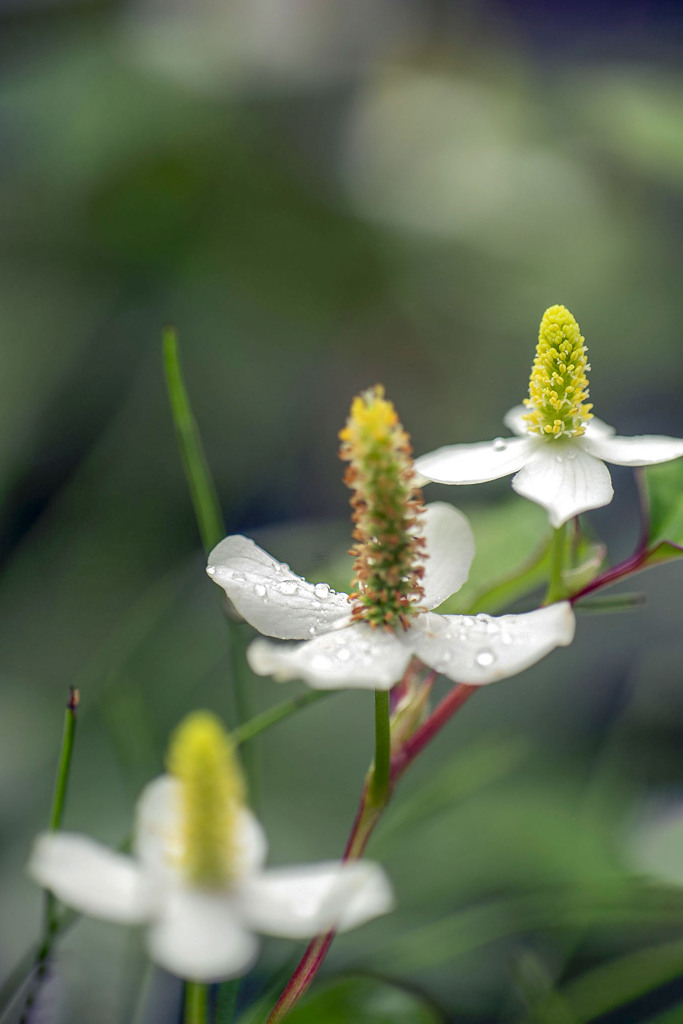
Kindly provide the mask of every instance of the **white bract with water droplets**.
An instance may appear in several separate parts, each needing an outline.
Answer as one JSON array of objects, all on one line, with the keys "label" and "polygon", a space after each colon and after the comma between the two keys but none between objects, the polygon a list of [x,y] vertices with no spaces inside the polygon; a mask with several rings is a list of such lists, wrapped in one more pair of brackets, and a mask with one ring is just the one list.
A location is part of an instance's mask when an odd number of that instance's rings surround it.
[{"label": "white bract with water droplets", "polygon": [[505,416],[505,423],[517,436],[507,439],[500,438],[487,442],[446,446],[418,458],[415,463],[416,471],[426,480],[446,484],[473,484],[492,480],[515,473],[512,483],[514,491],[546,508],[552,527],[558,528],[579,513],[608,504],[613,495],[610,473],[602,460],[624,466],[642,466],[664,462],[683,456],[683,439],[651,435],[628,437],[617,436],[614,429],[597,418],[590,419],[582,435],[569,437],[540,436],[529,429],[524,406],[516,406]]},{"label": "white bract with water droplets", "polygon": [[[316,689],[349,688],[389,689],[400,679],[413,655],[454,681],[482,685],[522,672],[559,645],[567,645],[573,639],[575,624],[570,604],[563,602],[523,614],[498,617],[435,614],[430,611],[412,616],[407,630],[387,630],[352,621],[348,595],[306,582],[243,536],[229,536],[210,553],[207,573],[223,588],[242,616],[264,635],[284,640],[306,640],[296,645],[275,644],[260,639],[248,649],[249,664],[257,674],[274,676],[278,681],[300,678]],[[426,553],[423,607],[428,610],[438,607],[466,581],[474,553],[474,539],[465,515],[444,502],[427,506],[424,522]],[[266,587],[265,596],[256,589]]]},{"label": "white bract with water droplets", "polygon": [[265,870],[266,838],[258,820],[243,807],[237,820],[235,867],[231,881],[217,888],[188,883],[181,866],[183,850],[179,784],[176,778],[165,774],[145,788],[138,803],[134,857],[116,853],[81,834],[52,832],[37,837],[28,868],[32,877],[66,904],[86,914],[114,922],[147,925],[146,943],[152,960],[179,977],[201,982],[219,981],[244,974],[255,962],[259,946],[254,932],[300,939],[331,930],[347,930],[393,908],[392,889],[381,867],[371,862],[326,862],[305,866]]}]

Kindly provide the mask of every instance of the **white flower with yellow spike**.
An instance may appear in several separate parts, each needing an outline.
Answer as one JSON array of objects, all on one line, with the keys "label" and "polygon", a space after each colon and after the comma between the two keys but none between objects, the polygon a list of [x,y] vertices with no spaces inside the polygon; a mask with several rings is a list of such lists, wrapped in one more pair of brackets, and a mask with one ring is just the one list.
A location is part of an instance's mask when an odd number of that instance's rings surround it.
[{"label": "white flower with yellow spike", "polygon": [[416,460],[416,471],[429,481],[447,484],[473,484],[492,480],[515,473],[512,483],[514,491],[547,509],[552,527],[558,528],[581,512],[609,504],[613,495],[610,474],[603,461],[631,467],[660,463],[683,456],[683,440],[655,435],[629,437],[617,436],[614,429],[593,416],[588,398],[587,363],[585,344],[576,320],[564,306],[556,305],[547,309],[541,322],[536,355],[530,378],[529,397],[505,416],[504,421],[516,437],[472,444],[460,444],[443,447]]},{"label": "white flower with yellow spike", "polygon": [[475,552],[471,527],[462,512],[440,501],[425,508],[415,478],[408,439],[391,404],[379,386],[354,399],[347,426],[341,432],[341,457],[349,463],[345,481],[353,489],[355,577],[352,594],[332,591],[326,584],[310,584],[242,535],[228,536],[210,553],[207,572],[224,590],[242,616],[264,635],[284,640],[305,640],[297,645],[276,644],[257,639],[248,650],[249,663],[256,674],[273,676],[280,681],[299,678],[315,688],[364,688],[387,691],[400,680],[413,656],[457,683],[487,684],[519,673],[559,646],[572,642],[575,620],[570,605],[563,601],[528,613],[496,617],[437,614],[430,612],[463,586]]},{"label": "white flower with yellow spike", "polygon": [[171,743],[168,760],[169,773],[148,784],[138,803],[133,857],[119,854],[80,834],[55,832],[42,834],[35,843],[29,866],[31,876],[60,900],[85,914],[111,921],[147,925],[147,947],[153,960],[174,974],[196,982],[218,981],[244,974],[256,959],[259,944],[253,932],[303,939],[333,928],[344,931],[392,909],[392,890],[381,867],[370,862],[327,862],[305,867],[263,870],[267,844],[261,825],[245,806],[242,780],[231,742],[217,719],[208,712],[194,712],[178,727]]}]

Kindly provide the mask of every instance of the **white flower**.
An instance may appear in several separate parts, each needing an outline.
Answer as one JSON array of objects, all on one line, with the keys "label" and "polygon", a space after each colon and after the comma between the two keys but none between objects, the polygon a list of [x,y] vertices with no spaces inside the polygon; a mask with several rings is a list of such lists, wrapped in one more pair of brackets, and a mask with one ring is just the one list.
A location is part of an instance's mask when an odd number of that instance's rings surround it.
[{"label": "white flower", "polygon": [[381,867],[370,862],[330,862],[293,868],[263,870],[267,844],[261,825],[247,809],[239,808],[233,841],[231,882],[218,886],[191,885],[181,867],[183,835],[179,780],[164,774],[145,788],[138,803],[134,857],[116,853],[81,834],[54,832],[42,834],[35,843],[28,869],[34,879],[65,903],[86,914],[114,922],[147,925],[147,948],[154,961],[177,976],[200,982],[217,981],[241,975],[251,967],[259,951],[254,931],[291,938],[307,938],[334,928],[345,931],[391,909],[393,901],[391,887]]},{"label": "white flower", "polygon": [[500,438],[487,442],[446,446],[416,459],[415,470],[429,481],[447,484],[473,484],[493,480],[514,473],[512,485],[516,492],[547,509],[552,526],[557,528],[581,512],[609,504],[613,495],[610,473],[602,460],[625,466],[642,466],[664,462],[683,456],[683,439],[654,435],[627,437],[617,436],[614,429],[595,417],[588,422],[582,435],[569,437],[542,436],[529,430],[524,406],[516,406],[505,417],[505,424],[518,436],[508,439]]},{"label": "white flower", "polygon": [[[325,584],[310,584],[248,539],[237,535],[225,538],[210,554],[207,572],[225,591],[243,617],[264,635],[285,640],[306,640],[298,645],[274,644],[260,639],[252,643],[247,655],[253,671],[282,680],[300,678],[320,689],[351,687],[388,690],[400,679],[413,655],[454,681],[478,685],[493,682],[523,671],[557,646],[571,643],[575,626],[571,605],[564,601],[529,613],[496,617],[435,614],[429,611],[411,616],[409,628],[390,631],[352,620],[348,594],[333,591]],[[423,607],[434,609],[466,582],[474,552],[474,541],[468,521],[460,511],[443,502],[427,506],[424,522],[426,552]]]},{"label": "white flower", "polygon": [[416,460],[415,469],[426,480],[448,484],[472,484],[493,480],[514,473],[513,490],[547,509],[552,527],[558,528],[581,512],[609,504],[613,495],[610,473],[602,460],[625,466],[643,466],[667,461],[683,456],[683,440],[660,436],[619,437],[613,428],[592,416],[588,390],[586,346],[577,322],[567,308],[556,304],[545,311],[540,327],[538,344],[529,382],[529,397],[505,416],[505,423],[517,437],[511,439],[497,438],[490,442],[443,447]]}]

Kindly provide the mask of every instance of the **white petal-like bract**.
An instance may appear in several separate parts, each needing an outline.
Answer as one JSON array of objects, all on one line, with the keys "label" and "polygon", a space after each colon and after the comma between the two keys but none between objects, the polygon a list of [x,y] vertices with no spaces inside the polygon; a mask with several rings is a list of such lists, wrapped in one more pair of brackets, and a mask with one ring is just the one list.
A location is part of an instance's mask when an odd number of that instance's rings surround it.
[{"label": "white petal-like bract", "polygon": [[423,604],[430,609],[437,607],[460,588],[467,579],[475,551],[474,538],[470,524],[464,513],[447,503],[435,502],[426,507],[424,535],[426,542],[425,574],[423,578],[424,596]]},{"label": "white petal-like bract", "polygon": [[167,970],[183,978],[205,983],[227,979],[244,974],[254,962],[258,954],[259,944],[254,935],[242,926],[237,900],[233,894],[180,886],[166,888],[163,910],[148,930],[147,943],[152,959]]},{"label": "white petal-like bract", "polygon": [[42,886],[50,890],[60,900],[83,913],[114,922],[136,924],[148,920],[155,910],[158,893],[146,878],[138,865],[132,858],[110,850],[86,836],[74,833],[51,832],[40,835],[35,842],[28,866],[29,873]]},{"label": "white petal-like bract", "polygon": [[597,457],[617,465],[635,467],[655,464],[672,460],[683,456],[683,440],[664,436],[648,435],[625,437],[614,435],[603,435],[591,436],[587,434],[578,440],[584,450]]},{"label": "white petal-like bract", "polygon": [[536,447],[543,444],[543,439],[528,437],[500,438],[493,441],[445,446],[417,459],[415,465],[418,472],[432,481],[447,484],[473,484],[493,480],[517,472],[531,457]]},{"label": "white petal-like bract", "polygon": [[211,552],[208,559],[207,572],[213,580],[223,588],[239,613],[253,626],[265,635],[283,639],[303,639],[322,634],[349,620],[350,608],[347,595],[333,591],[325,584],[312,584],[292,572],[286,564],[278,562],[251,540],[240,535],[225,537]]},{"label": "white petal-like bract", "polygon": [[525,437],[529,436],[529,426],[524,416],[530,411],[522,404],[513,407],[507,412],[503,418],[505,424],[516,436]]},{"label": "white petal-like bract", "polygon": [[573,639],[575,628],[574,616],[569,602],[561,602],[527,613],[494,617],[482,614],[475,616],[428,614],[419,618],[414,626],[404,637],[404,641],[424,663],[456,682],[465,682],[471,685],[483,685],[512,676],[533,665],[556,647],[568,645]]},{"label": "white petal-like bract", "polygon": [[[177,881],[183,852],[180,794],[180,786],[177,779],[167,774],[158,777],[145,787],[138,801],[134,845],[136,856],[151,871]],[[265,861],[267,853],[267,840],[261,824],[248,809],[242,808],[238,814],[236,822],[234,875],[239,878],[261,869]]]},{"label": "white petal-like bract", "polygon": [[364,623],[358,623],[303,643],[294,645],[274,644],[264,640],[255,640],[248,649],[247,657],[252,670],[258,675],[272,675],[278,681],[301,679],[314,688],[323,689],[349,688],[390,689],[402,676],[410,659],[410,653],[393,632],[375,629]]},{"label": "white petal-like bract", "polygon": [[574,440],[541,441],[532,457],[512,481],[512,486],[517,493],[539,504],[547,510],[552,527],[558,528],[570,519],[582,512],[608,504],[612,499],[613,491],[609,472],[603,462],[583,450]]},{"label": "white petal-like bract", "polygon": [[257,930],[268,934],[296,938],[306,938],[333,928],[342,931],[355,927],[392,909],[394,901],[391,887],[382,868],[371,862],[360,861],[351,863],[331,862],[293,868],[272,869],[249,880],[245,885],[242,892],[245,919]]}]

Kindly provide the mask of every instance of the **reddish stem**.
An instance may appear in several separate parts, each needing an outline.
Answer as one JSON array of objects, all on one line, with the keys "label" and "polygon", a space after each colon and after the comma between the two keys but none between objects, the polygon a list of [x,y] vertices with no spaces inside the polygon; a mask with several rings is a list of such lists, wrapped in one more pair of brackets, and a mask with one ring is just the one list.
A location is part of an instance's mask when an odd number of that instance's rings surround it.
[{"label": "reddish stem", "polygon": [[[385,803],[381,805],[372,805],[368,799],[368,784],[364,786],[357,812],[342,859],[346,861],[352,861],[360,858],[375,827],[390,797],[393,785],[430,741],[479,687],[462,684],[455,686],[422,725],[391,758],[391,787]],[[275,1024],[284,1018],[310,986],[322,964],[336,934],[333,929],[325,935],[317,936],[309,943],[300,962],[270,1015],[267,1024]]]}]

